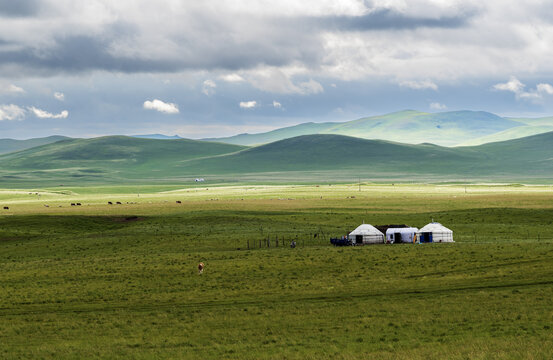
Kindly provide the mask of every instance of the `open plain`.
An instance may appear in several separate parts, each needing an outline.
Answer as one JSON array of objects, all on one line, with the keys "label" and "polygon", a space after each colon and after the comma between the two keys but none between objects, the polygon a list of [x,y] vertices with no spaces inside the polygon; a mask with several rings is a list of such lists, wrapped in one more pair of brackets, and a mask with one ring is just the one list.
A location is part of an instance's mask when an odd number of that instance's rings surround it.
[{"label": "open plain", "polygon": [[[0,191],[0,203],[5,208],[0,215],[0,358],[121,358],[154,359],[164,358],[317,359],[412,358],[416,359],[517,358],[547,358],[553,351],[553,307],[553,189],[549,186],[495,185],[383,185],[363,183],[353,184],[219,186],[211,183],[198,186],[82,187]],[[361,223],[424,225],[434,219],[453,229],[455,244],[391,245],[333,248],[328,237],[343,235]],[[205,262],[205,272],[199,276],[196,264]],[[299,244],[294,250],[288,245],[293,239]]]}]

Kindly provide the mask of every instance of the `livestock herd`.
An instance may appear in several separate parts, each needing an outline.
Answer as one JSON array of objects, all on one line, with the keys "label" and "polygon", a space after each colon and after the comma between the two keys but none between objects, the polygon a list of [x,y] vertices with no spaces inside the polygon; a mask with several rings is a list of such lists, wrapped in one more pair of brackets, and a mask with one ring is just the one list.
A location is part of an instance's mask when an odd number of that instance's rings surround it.
[{"label": "livestock herd", "polygon": [[[114,201],[108,201],[107,204],[110,205],[121,205],[124,204],[120,201],[112,202]],[[76,203],[70,203],[70,206],[82,206],[82,203],[78,202],[74,202]],[[4,211],[5,210],[9,210],[10,209],[9,206],[3,206]],[[182,204],[182,201],[180,200],[176,200],[176,204]],[[126,202],[126,204],[135,204],[135,202]],[[44,207],[49,207],[49,205],[45,204],[44,203]],[[61,205],[58,207],[62,207]]]}]

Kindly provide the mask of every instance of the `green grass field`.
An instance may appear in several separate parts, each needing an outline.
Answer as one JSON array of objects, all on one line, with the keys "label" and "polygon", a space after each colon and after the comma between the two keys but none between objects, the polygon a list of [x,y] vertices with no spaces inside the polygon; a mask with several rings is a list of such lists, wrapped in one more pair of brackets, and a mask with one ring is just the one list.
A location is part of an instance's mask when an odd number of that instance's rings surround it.
[{"label": "green grass field", "polygon": [[[0,358],[77,359],[87,358],[280,359],[473,359],[512,358],[549,359],[553,353],[553,306],[553,190],[552,186],[456,185],[252,185],[218,186],[202,185],[186,188],[176,185],[73,187],[0,191],[0,207],[10,207],[0,213]],[[331,247],[327,238],[344,234],[364,222],[374,224],[404,223],[420,227],[434,219],[453,229],[455,244],[389,245],[341,248]],[[207,264],[203,276],[196,272],[200,260]],[[297,239],[297,249],[287,246],[292,239]],[[270,239],[270,249],[262,240]]]}]

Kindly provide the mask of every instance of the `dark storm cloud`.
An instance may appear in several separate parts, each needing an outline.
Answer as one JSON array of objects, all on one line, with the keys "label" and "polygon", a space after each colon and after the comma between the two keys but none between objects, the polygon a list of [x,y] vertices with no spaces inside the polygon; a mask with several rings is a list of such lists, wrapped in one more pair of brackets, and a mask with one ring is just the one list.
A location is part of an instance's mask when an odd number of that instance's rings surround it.
[{"label": "dark storm cloud", "polygon": [[473,11],[456,16],[446,16],[437,18],[408,16],[389,9],[381,9],[362,16],[342,16],[328,17],[314,20],[319,21],[326,27],[333,29],[349,31],[391,30],[415,29],[424,27],[431,28],[457,28],[465,26],[468,22],[476,13]]},{"label": "dark storm cloud", "polygon": [[28,48],[13,50],[0,51],[0,64],[18,66],[26,69],[32,73],[55,73],[59,72],[74,73],[97,70],[119,71],[129,73],[151,71],[176,71],[178,67],[175,62],[167,61],[117,57],[109,53],[110,42],[101,39],[84,36],[78,36],[61,39],[53,46],[46,49]]},{"label": "dark storm cloud", "polygon": [[[173,56],[156,57],[154,53],[146,54],[148,56],[119,54],[116,41],[126,37],[132,41],[133,35],[127,31],[112,31],[102,37],[76,36],[57,39],[52,46],[46,48],[26,47],[0,49],[0,66],[16,67],[24,74],[49,75],[59,73],[75,73],[100,70],[128,73],[155,72],[174,72],[184,70],[211,70],[218,69],[233,70],[253,68],[259,65],[280,66],[286,65],[293,61],[300,61],[308,64],[317,62],[321,48],[316,39],[309,41],[303,35],[305,46],[297,46],[301,36],[280,40],[280,47],[275,47],[271,41],[231,40],[227,39],[224,33],[211,35],[208,45],[203,37],[197,36],[175,39],[180,48]],[[132,43],[135,47],[146,46],[150,44]]]},{"label": "dark storm cloud", "polygon": [[0,0],[0,17],[21,17],[32,16],[37,14],[39,10],[39,4],[38,0]]}]

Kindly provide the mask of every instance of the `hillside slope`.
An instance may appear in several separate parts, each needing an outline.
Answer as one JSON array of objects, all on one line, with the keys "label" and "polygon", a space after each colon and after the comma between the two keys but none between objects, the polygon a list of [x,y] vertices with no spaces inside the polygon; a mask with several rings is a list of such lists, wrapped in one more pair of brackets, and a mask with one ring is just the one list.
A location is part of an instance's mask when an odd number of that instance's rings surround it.
[{"label": "hillside slope", "polygon": [[256,147],[232,154],[205,159],[201,161],[191,161],[186,165],[197,172],[222,173],[232,173],[238,170],[245,172],[290,171],[357,169],[367,169],[377,171],[406,172],[416,172],[418,167],[423,164],[432,169],[448,169],[452,171],[461,164],[465,164],[478,159],[480,155],[470,149],[457,150],[429,144],[414,145],[388,142],[380,140],[370,140],[340,135],[308,135],[287,139]]},{"label": "hillside slope", "polygon": [[478,177],[496,178],[509,175],[513,178],[528,178],[553,176],[553,132],[523,138],[477,146],[448,148],[430,144],[411,145],[377,140],[369,140],[337,135],[309,135],[283,140],[231,154],[209,158],[199,161],[192,160],[186,165],[197,172],[216,173],[301,171],[330,170],[357,170],[366,173],[380,173],[423,176],[428,175],[452,175],[463,178]]},{"label": "hillside slope", "polygon": [[167,140],[145,139],[121,136],[110,136],[90,139],[70,139],[21,151],[0,156],[1,175],[5,178],[12,181],[18,179],[25,180],[37,178],[48,179],[58,179],[65,182],[72,179],[84,179],[101,181],[111,181],[125,179],[139,180],[158,179],[172,176],[179,163],[192,159],[206,157],[235,152],[246,148],[242,146],[184,139],[178,140]]},{"label": "hillside slope", "polygon": [[243,134],[231,137],[204,140],[246,145],[254,145],[277,141],[296,136],[315,134],[328,134],[352,136],[367,139],[376,139],[413,144],[424,143],[431,143],[443,146],[453,146],[469,140],[494,134],[512,128],[527,124],[513,120],[504,118],[491,113],[480,111],[456,111],[437,113],[428,113],[411,110],[407,110],[384,115],[368,117],[341,123],[306,123],[258,134]]},{"label": "hillside slope", "polygon": [[502,131],[494,134],[472,139],[461,143],[455,146],[473,146],[485,144],[493,142],[512,140],[553,131],[553,125],[550,126],[546,125],[526,125],[522,126],[519,126]]},{"label": "hillside slope", "polygon": [[53,143],[61,140],[70,139],[64,136],[55,135],[47,137],[40,138],[36,138],[24,140],[6,139],[0,139],[0,154],[3,154],[22,150],[32,148],[38,146]]},{"label": "hillside slope", "polygon": [[339,125],[339,123],[332,122],[322,123],[317,123],[309,122],[293,126],[286,127],[263,133],[253,134],[241,134],[229,137],[217,138],[207,138],[201,140],[208,141],[217,141],[231,144],[246,145],[259,145],[298,136],[323,133]]}]

